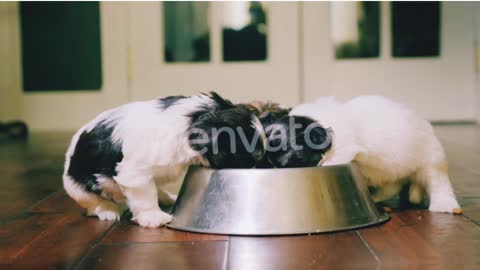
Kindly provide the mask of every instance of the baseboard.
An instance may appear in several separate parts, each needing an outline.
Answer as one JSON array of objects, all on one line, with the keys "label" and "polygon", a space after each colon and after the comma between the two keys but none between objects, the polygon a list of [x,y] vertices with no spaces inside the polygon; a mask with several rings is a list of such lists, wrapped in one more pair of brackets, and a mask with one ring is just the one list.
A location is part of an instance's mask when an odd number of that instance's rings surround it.
[{"label": "baseboard", "polygon": [[475,120],[433,120],[435,121],[430,121],[432,125],[438,126],[457,125],[476,125],[479,123]]}]

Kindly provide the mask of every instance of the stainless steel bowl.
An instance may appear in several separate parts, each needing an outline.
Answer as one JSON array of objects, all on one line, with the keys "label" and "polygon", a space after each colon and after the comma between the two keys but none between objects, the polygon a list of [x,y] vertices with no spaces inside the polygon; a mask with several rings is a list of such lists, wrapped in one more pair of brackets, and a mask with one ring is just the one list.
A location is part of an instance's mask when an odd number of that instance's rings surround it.
[{"label": "stainless steel bowl", "polygon": [[370,198],[366,184],[353,164],[333,166],[305,168],[271,169],[230,169],[216,170],[197,167],[189,168],[172,212],[174,219],[167,227],[188,231],[219,234],[244,235],[275,235],[329,232],[357,228],[383,222],[389,219],[388,215],[377,208]]}]

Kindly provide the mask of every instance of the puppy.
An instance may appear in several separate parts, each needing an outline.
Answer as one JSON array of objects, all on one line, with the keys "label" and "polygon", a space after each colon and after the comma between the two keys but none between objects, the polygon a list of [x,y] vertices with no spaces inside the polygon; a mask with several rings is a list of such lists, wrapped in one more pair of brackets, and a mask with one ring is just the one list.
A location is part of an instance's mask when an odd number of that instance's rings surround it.
[{"label": "puppy", "polygon": [[[320,165],[334,165],[355,162],[358,166],[360,171],[367,180],[369,185],[379,190],[372,195],[375,202],[379,202],[387,200],[398,194],[406,179],[410,180],[409,200],[413,203],[419,203],[423,201],[424,191],[428,193],[430,201],[429,211],[454,213],[461,211],[449,179],[446,157],[442,146],[434,133],[432,126],[413,111],[402,105],[380,96],[364,96],[355,98],[345,103],[340,103],[332,98],[322,98],[314,102],[297,106],[289,113],[293,118],[306,117],[332,130],[332,141],[330,146],[326,144],[328,152],[313,152],[305,145],[306,150],[300,150],[294,154],[287,151],[276,153],[266,153],[275,157],[268,159],[281,160],[276,164],[282,167],[298,166],[315,164]],[[310,158],[297,158],[302,155]]]},{"label": "puppy", "polygon": [[[217,168],[251,167],[264,156],[265,135],[259,119],[245,108],[235,105],[212,92],[208,95],[204,94],[189,97],[175,96],[142,102],[130,103],[102,113],[84,126],[74,135],[67,152],[63,177],[64,188],[71,197],[91,215],[96,215],[102,220],[118,220],[125,207],[129,208],[133,215],[133,220],[143,227],[158,227],[171,221],[172,217],[159,208],[158,202],[159,198],[165,203],[173,203],[176,197],[161,189],[161,186],[172,180],[180,178],[189,165],[195,164]],[[226,135],[233,136],[237,142],[240,137],[250,142],[249,147],[239,143],[234,145],[228,144],[229,140]]]}]

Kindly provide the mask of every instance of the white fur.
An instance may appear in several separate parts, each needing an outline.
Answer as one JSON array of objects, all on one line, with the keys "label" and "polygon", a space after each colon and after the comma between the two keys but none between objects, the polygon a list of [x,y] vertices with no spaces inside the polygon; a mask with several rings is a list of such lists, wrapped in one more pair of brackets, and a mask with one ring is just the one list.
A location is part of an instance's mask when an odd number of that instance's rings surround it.
[{"label": "white fur", "polygon": [[366,178],[370,186],[380,188],[373,196],[375,202],[389,199],[398,193],[405,179],[410,179],[412,183],[410,191],[410,200],[416,203],[420,202],[423,195],[423,190],[427,191],[430,197],[430,211],[450,212],[459,207],[447,173],[447,162],[442,146],[436,136],[430,123],[420,117],[412,110],[400,104],[379,96],[361,96],[344,103],[340,103],[330,97],[319,99],[314,102],[300,105],[292,110],[290,115],[305,116],[310,117],[325,127],[331,127],[333,131],[333,138],[332,147],[321,162],[322,165],[333,165],[354,162],[358,165],[360,171]]},{"label": "white fur", "polygon": [[[189,164],[195,163],[208,164],[200,155],[189,147],[186,131],[189,127],[190,119],[187,115],[201,105],[209,104],[213,101],[204,94],[178,100],[174,105],[165,110],[158,109],[159,104],[156,100],[131,103],[102,113],[77,131],[72,140],[66,154],[65,170],[63,178],[64,187],[68,194],[92,215],[97,215],[100,219],[115,220],[119,218],[125,208],[123,204],[127,203],[133,215],[133,220],[143,227],[158,227],[171,221],[172,217],[160,209],[158,205],[159,193],[162,200],[169,205],[176,196],[165,191],[159,190],[162,186],[181,177]],[[85,131],[90,131],[101,121],[117,124],[112,135],[114,142],[122,145],[123,160],[116,166],[117,176],[113,178],[96,175],[103,191],[113,200],[107,200],[86,191],[71,178],[67,173],[70,163],[70,159],[80,136]]]}]

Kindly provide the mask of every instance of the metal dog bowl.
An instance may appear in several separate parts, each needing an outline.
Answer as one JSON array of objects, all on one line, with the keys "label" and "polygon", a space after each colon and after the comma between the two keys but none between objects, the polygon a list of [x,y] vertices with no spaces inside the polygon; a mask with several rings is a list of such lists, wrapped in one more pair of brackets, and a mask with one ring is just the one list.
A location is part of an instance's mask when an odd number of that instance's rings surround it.
[{"label": "metal dog bowl", "polygon": [[218,234],[247,235],[275,235],[329,232],[356,228],[372,225],[386,221],[390,218],[382,209],[378,209],[370,199],[366,183],[353,164],[333,166],[305,168],[271,169],[230,169],[216,170],[197,167],[189,168],[172,212],[174,219],[167,227],[188,231]]}]

